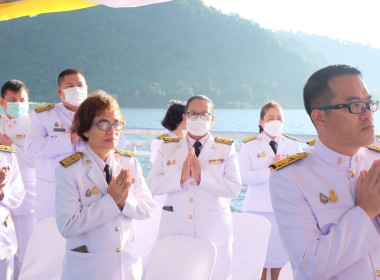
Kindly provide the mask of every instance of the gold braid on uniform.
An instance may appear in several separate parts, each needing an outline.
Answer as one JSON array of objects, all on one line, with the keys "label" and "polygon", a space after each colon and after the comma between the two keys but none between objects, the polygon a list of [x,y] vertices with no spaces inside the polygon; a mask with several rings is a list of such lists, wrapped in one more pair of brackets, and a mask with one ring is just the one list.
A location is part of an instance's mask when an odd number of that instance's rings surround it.
[{"label": "gold braid on uniform", "polygon": [[257,139],[257,136],[253,136],[246,138],[241,141],[244,143],[246,143],[255,139]]},{"label": "gold braid on uniform", "polygon": [[65,167],[66,167],[77,161],[85,155],[81,152],[77,152],[73,154],[60,161],[60,164],[64,166]]},{"label": "gold braid on uniform", "polygon": [[15,153],[15,149],[13,147],[5,145],[0,145],[0,150],[2,151]]},{"label": "gold braid on uniform", "polygon": [[219,137],[215,137],[214,140],[215,142],[225,144],[230,145],[235,141],[232,139],[228,139]]},{"label": "gold braid on uniform", "polygon": [[129,151],[116,148],[114,149],[116,153],[127,156],[131,157],[135,157],[135,154],[134,153]]},{"label": "gold braid on uniform", "polygon": [[369,146],[365,146],[369,149],[375,151],[380,152],[380,147],[379,146],[371,145],[367,145]]},{"label": "gold braid on uniform", "polygon": [[315,144],[315,143],[317,139],[318,138],[314,138],[314,139],[307,141],[306,144],[310,146]]},{"label": "gold braid on uniform", "polygon": [[37,113],[41,113],[40,112],[54,108],[56,106],[53,104],[48,104],[50,105],[43,106],[35,109],[36,114]]},{"label": "gold braid on uniform", "polygon": [[168,138],[163,138],[165,144],[166,143],[179,142],[181,138],[182,137],[166,137]]},{"label": "gold braid on uniform", "polygon": [[290,139],[297,141],[299,141],[299,139],[295,137],[288,135],[284,134],[282,135]]},{"label": "gold braid on uniform", "polygon": [[164,133],[160,135],[155,138],[161,140],[164,138],[168,136],[168,134],[166,133]]},{"label": "gold braid on uniform", "polygon": [[275,162],[268,167],[271,167],[276,171],[299,160],[306,157],[309,154],[305,152],[301,152],[303,153],[297,153],[289,156],[281,160]]}]

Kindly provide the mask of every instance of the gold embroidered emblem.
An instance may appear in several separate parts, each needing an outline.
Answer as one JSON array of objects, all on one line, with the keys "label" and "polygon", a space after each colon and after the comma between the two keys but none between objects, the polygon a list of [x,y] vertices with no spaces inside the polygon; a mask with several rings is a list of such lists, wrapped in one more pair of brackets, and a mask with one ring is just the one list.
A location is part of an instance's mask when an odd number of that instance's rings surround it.
[{"label": "gold embroidered emblem", "polygon": [[297,153],[289,156],[285,158],[275,162],[268,167],[272,167],[274,170],[278,170],[299,160],[303,158],[307,157],[308,153],[304,152],[300,153]]},{"label": "gold embroidered emblem", "polygon": [[41,113],[40,112],[54,108],[56,106],[53,104],[48,104],[50,105],[43,106],[35,109],[36,114],[37,113]]},{"label": "gold embroidered emblem", "polygon": [[131,157],[135,157],[135,154],[134,153],[129,151],[116,148],[114,149],[116,153],[127,156]]},{"label": "gold embroidered emblem", "polygon": [[324,204],[326,204],[329,200],[329,198],[323,194],[321,192],[320,194],[320,201]]},{"label": "gold embroidered emblem", "polygon": [[230,145],[235,141],[232,139],[228,139],[219,137],[215,137],[214,140],[215,142],[225,144]]},{"label": "gold embroidered emblem", "polygon": [[73,154],[60,161],[60,164],[64,166],[65,167],[66,167],[77,161],[85,155],[81,152],[77,152]]},{"label": "gold embroidered emblem", "polygon": [[246,143],[255,139],[257,139],[257,136],[253,136],[246,138],[241,141],[244,143]]}]

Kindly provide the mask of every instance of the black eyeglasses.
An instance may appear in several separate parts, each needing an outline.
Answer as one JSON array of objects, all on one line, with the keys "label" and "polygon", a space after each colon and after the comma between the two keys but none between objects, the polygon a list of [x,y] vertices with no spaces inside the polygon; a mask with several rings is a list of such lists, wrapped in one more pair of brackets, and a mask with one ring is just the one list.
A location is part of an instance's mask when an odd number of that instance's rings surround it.
[{"label": "black eyeglasses", "polygon": [[99,122],[94,122],[93,125],[97,125],[100,130],[107,131],[111,129],[111,127],[114,127],[114,130],[118,131],[123,129],[124,127],[124,122],[116,122],[112,124],[107,121],[101,121]]},{"label": "black eyeglasses", "polygon": [[363,102],[355,102],[347,104],[343,104],[333,105],[316,108],[312,109],[315,110],[328,110],[333,109],[348,108],[349,112],[352,114],[360,114],[365,112],[366,108],[370,111],[372,112],[376,112],[377,111],[379,106],[379,100],[375,100],[367,103]]},{"label": "black eyeglasses", "polygon": [[212,113],[204,112],[200,113],[192,112],[188,112],[186,113],[189,119],[195,119],[199,116],[201,119],[208,120],[210,118],[211,114]]}]

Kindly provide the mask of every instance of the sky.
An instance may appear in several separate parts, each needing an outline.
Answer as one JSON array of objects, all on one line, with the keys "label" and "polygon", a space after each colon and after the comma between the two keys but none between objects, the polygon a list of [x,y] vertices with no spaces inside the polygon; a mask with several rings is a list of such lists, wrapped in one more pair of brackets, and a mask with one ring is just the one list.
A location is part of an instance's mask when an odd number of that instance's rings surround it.
[{"label": "sky", "polygon": [[202,0],[206,5],[211,6],[225,13],[234,13],[238,14],[242,17],[252,20],[264,28],[275,30],[282,30],[295,32],[300,31],[309,34],[323,35],[337,40],[355,42],[371,46],[376,48],[380,48],[380,18],[379,14],[380,0],[321,0],[317,1],[303,0]]}]

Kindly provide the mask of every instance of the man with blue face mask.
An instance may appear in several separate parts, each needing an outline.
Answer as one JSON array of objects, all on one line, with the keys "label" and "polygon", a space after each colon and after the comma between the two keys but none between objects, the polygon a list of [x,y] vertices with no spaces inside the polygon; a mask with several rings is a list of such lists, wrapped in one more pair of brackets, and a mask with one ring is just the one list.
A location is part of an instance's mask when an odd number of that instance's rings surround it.
[{"label": "man with blue face mask", "polygon": [[25,84],[21,81],[15,80],[10,80],[5,83],[1,89],[0,105],[2,106],[6,116],[0,116],[0,145],[12,146],[14,148],[26,194],[22,204],[17,209],[11,209],[11,212],[15,228],[18,242],[18,247],[14,265],[14,279],[17,279],[22,266],[26,248],[31,234],[35,226],[36,222],[34,214],[35,206],[35,187],[36,183],[35,170],[35,161],[26,154],[24,150],[24,142],[29,130],[31,123],[31,119],[29,113],[29,91]]},{"label": "man with blue face mask", "polygon": [[60,160],[82,149],[84,142],[80,139],[76,133],[71,133],[70,129],[74,115],[80,104],[87,98],[87,84],[83,73],[77,69],[71,69],[63,70],[58,77],[58,85],[57,92],[62,102],[57,104],[52,104],[35,109],[31,118],[31,128],[25,142],[25,150],[29,156],[36,160],[36,176],[37,180],[36,191],[36,204],[35,213],[37,222],[45,218],[51,217],[55,215],[54,207],[55,195],[55,184],[54,171]]},{"label": "man with blue face mask", "polygon": [[183,118],[186,122],[187,135],[181,138],[164,138],[164,142],[159,151],[147,180],[149,188],[154,195],[168,194],[163,208],[159,233],[159,237],[177,234],[194,236],[214,243],[217,248],[217,256],[211,280],[230,279],[231,275],[232,245],[232,219],[230,209],[230,199],[236,197],[241,189],[241,182],[237,157],[232,140],[221,138],[214,138],[209,131],[214,120],[213,111],[213,105],[210,99],[205,96],[201,95],[192,97],[188,100]]}]

